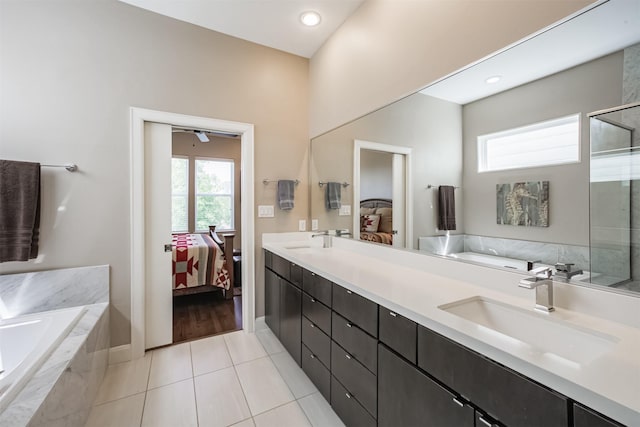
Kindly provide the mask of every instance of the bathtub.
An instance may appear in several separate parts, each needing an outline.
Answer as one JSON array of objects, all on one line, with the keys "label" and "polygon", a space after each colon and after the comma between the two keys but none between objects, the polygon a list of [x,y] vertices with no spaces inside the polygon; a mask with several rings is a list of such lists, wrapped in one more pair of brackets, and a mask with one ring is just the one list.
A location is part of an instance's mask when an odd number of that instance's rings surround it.
[{"label": "bathtub", "polygon": [[85,311],[85,307],[68,308],[31,314],[8,319],[0,320],[0,381],[0,412],[1,414],[29,380],[75,325]]},{"label": "bathtub", "polygon": [[[524,273],[527,273],[527,261],[511,258],[471,252],[462,252],[458,253],[446,255],[448,257],[480,264],[511,269]],[[572,277],[572,280],[577,281],[582,281],[589,280],[590,274],[588,271],[584,271],[583,274],[576,275]],[[540,263],[536,263],[534,267],[548,266],[555,272],[553,266]]]}]

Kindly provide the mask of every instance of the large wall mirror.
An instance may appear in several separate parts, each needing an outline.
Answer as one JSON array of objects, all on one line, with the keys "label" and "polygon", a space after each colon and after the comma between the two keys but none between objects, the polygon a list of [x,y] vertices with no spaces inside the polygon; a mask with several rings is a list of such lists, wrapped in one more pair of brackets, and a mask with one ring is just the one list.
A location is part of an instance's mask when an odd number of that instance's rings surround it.
[{"label": "large wall mirror", "polygon": [[[590,203],[591,147],[592,112],[639,101],[640,91],[640,8],[637,0],[609,0],[558,25],[429,86],[419,92],[312,139],[310,166],[311,219],[318,229],[348,230],[354,238],[492,266],[525,271],[549,265],[559,277],[582,284],[639,291],[634,282],[634,258],[639,258],[637,270],[640,277],[640,255],[632,247],[633,233],[600,239],[596,248],[591,245],[590,213],[597,211],[599,232],[608,227],[618,230],[624,221],[630,231],[640,220],[640,213],[631,209],[634,191],[625,191],[626,202],[614,199],[629,212],[625,217],[607,208],[606,186],[597,184],[601,202]],[[627,175],[627,182],[611,184],[620,196],[619,188],[633,185]],[[592,137],[608,138],[611,133],[597,129]],[[632,123],[624,125],[632,133],[636,131]]]}]

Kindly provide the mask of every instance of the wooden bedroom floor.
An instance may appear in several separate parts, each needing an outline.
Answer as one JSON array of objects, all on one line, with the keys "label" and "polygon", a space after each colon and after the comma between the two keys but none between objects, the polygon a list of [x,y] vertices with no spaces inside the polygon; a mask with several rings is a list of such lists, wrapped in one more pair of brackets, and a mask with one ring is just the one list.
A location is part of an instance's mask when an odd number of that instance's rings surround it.
[{"label": "wooden bedroom floor", "polygon": [[236,296],[230,300],[225,300],[220,291],[200,294],[188,295],[173,298],[173,343],[177,343],[236,330],[242,329],[242,296]]}]

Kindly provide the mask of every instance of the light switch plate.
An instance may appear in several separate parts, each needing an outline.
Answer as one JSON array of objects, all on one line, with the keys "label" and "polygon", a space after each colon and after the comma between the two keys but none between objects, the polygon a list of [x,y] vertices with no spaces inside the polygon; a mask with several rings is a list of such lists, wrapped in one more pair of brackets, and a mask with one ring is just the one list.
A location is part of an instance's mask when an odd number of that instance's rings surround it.
[{"label": "light switch plate", "polygon": [[270,218],[274,217],[274,206],[272,205],[259,205],[258,208],[258,217],[261,218]]},{"label": "light switch plate", "polygon": [[313,231],[317,231],[318,229],[318,219],[312,219],[311,226],[311,230]]},{"label": "light switch plate", "polygon": [[306,231],[306,220],[299,220],[299,231],[304,232],[302,231]]},{"label": "light switch plate", "polygon": [[339,212],[339,216],[346,216],[351,215],[351,205],[342,205],[340,208]]}]

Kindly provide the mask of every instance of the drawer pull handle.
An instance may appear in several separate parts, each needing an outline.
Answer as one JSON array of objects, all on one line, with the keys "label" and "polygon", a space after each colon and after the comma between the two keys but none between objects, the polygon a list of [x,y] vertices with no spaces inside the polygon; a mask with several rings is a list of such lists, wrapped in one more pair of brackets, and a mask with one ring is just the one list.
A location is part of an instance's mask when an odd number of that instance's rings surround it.
[{"label": "drawer pull handle", "polygon": [[313,359],[315,359],[316,356],[314,354],[310,354],[310,358]]},{"label": "drawer pull handle", "polygon": [[352,356],[348,354],[345,354],[345,358],[349,360],[353,359],[352,358]]},{"label": "drawer pull handle", "polygon": [[353,398],[352,397],[348,392],[344,394],[346,395],[345,396],[349,399]]},{"label": "drawer pull handle", "polygon": [[347,294],[351,295],[353,292],[349,290],[346,290]]},{"label": "drawer pull handle", "polygon": [[351,328],[353,325],[351,323],[347,322],[346,325],[347,327]]},{"label": "drawer pull handle", "polygon": [[316,276],[316,274],[312,272],[311,275],[312,276]]},{"label": "drawer pull handle", "polygon": [[397,313],[391,311],[390,310],[389,315],[393,317],[397,317]]},{"label": "drawer pull handle", "polygon": [[311,303],[315,303],[316,301],[316,299],[312,298],[310,299]]},{"label": "drawer pull handle", "polygon": [[479,421],[483,423],[485,426],[489,427],[493,427],[493,424],[485,419],[484,420],[483,416],[479,416]]},{"label": "drawer pull handle", "polygon": [[310,327],[313,328],[315,328],[315,325],[312,323],[310,323]]},{"label": "drawer pull handle", "polygon": [[464,407],[465,406],[464,403],[455,397],[453,398],[453,402],[460,406],[460,407]]}]

